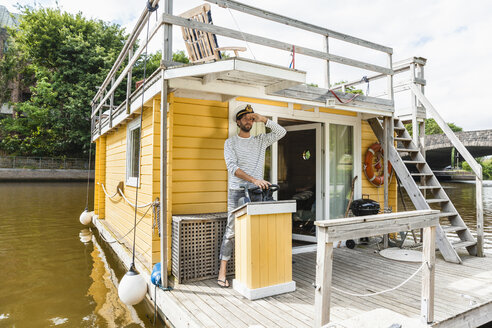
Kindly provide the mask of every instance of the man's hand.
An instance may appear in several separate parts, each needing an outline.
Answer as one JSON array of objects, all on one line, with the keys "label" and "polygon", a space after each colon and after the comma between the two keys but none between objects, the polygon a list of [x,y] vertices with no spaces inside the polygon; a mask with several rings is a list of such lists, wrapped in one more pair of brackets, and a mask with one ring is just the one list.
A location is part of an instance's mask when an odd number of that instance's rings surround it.
[{"label": "man's hand", "polygon": [[255,179],[251,182],[262,189],[268,189],[271,184],[271,183],[265,180],[261,180]]},{"label": "man's hand", "polygon": [[257,113],[254,113],[250,114],[251,116],[254,120],[254,122],[261,122],[266,123],[268,119],[265,117]]}]

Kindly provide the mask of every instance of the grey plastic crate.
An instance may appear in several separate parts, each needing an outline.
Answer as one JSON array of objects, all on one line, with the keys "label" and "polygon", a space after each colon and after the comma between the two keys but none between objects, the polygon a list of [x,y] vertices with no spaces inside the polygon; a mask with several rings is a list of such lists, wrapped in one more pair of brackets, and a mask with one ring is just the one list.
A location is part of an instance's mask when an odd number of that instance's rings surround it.
[{"label": "grey plastic crate", "polygon": [[[219,258],[220,248],[225,230],[227,221],[227,213],[212,213],[210,214],[201,214],[173,216],[172,231],[172,273],[177,279],[179,283],[206,279],[217,277],[219,269]],[[228,263],[227,268],[227,274],[234,274],[234,251],[231,259]]]}]

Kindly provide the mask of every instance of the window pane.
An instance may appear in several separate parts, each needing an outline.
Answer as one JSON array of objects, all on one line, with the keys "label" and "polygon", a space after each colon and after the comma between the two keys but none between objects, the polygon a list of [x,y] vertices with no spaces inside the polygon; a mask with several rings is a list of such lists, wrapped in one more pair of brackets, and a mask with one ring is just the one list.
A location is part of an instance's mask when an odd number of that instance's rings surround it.
[{"label": "window pane", "polygon": [[330,210],[330,219],[340,218],[344,216],[350,195],[351,187],[351,182],[353,175],[353,126],[330,124],[329,133],[329,144],[330,182]]},{"label": "window pane", "polygon": [[139,163],[140,141],[140,128],[137,128],[133,130],[132,129],[130,138],[131,146],[131,158],[130,173],[130,177],[138,177],[139,169]]}]

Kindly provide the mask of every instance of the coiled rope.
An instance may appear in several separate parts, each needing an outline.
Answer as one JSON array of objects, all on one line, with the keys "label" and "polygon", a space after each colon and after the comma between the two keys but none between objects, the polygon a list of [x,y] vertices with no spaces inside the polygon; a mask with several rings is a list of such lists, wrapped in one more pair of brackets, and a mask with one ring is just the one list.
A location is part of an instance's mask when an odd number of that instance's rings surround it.
[{"label": "coiled rope", "polygon": [[362,297],[366,297],[373,296],[393,291],[401,287],[407,283],[413,278],[414,278],[417,273],[421,271],[424,266],[429,264],[425,261],[411,276],[401,283],[395,287],[381,291],[372,293],[366,294],[351,293],[337,288],[333,286],[332,285],[332,289],[343,294],[350,295],[348,296]]}]

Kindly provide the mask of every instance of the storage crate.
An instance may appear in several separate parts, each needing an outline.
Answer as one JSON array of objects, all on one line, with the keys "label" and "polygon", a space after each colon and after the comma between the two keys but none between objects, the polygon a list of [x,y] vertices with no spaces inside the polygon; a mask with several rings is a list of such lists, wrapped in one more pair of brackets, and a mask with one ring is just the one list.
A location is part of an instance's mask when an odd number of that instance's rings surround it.
[{"label": "storage crate", "polygon": [[[227,222],[227,213],[213,213],[211,214],[181,215],[177,216],[173,216],[172,231],[172,273],[177,279],[179,283],[200,280],[217,277],[219,269],[219,259],[220,249]],[[234,250],[232,256],[227,265],[227,274],[234,274]]]}]

